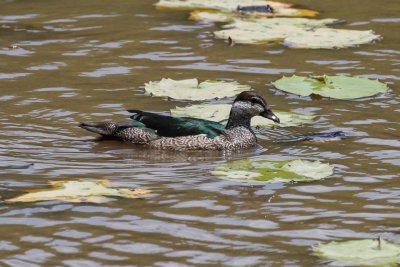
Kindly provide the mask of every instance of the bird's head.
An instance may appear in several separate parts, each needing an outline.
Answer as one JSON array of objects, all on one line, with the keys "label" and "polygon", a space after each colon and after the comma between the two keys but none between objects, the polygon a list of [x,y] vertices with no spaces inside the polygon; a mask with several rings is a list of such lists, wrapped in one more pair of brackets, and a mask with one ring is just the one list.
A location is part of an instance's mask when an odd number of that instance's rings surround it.
[{"label": "bird's head", "polygon": [[280,123],[280,119],[272,112],[265,100],[261,95],[256,92],[252,91],[244,91],[238,95],[234,101],[232,108],[236,110],[236,112],[240,114],[240,113],[244,116],[248,117],[261,116],[271,120],[277,123]]}]

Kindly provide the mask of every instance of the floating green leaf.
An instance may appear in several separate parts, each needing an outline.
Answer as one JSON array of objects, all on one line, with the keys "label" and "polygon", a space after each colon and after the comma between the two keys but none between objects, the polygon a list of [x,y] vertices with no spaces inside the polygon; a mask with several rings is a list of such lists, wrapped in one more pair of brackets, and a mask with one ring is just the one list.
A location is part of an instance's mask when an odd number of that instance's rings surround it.
[{"label": "floating green leaf", "polygon": [[246,19],[268,17],[277,17],[281,16],[288,17],[312,17],[317,16],[318,12],[310,10],[305,9],[301,9],[291,8],[283,7],[285,8],[274,9],[274,13],[266,13],[254,12],[250,13],[236,12],[223,11],[211,10],[207,11],[203,10],[196,10],[191,12],[189,16],[190,20],[202,21],[213,22],[232,22],[236,19]]},{"label": "floating green leaf", "polygon": [[213,11],[199,11],[195,10],[197,11],[192,11],[189,16],[190,21],[191,20],[201,21],[212,22],[232,22],[234,19],[234,13],[227,12]]},{"label": "floating green leaf", "polygon": [[295,35],[291,35],[286,38],[285,39],[283,44],[289,47],[296,48],[322,49],[341,48],[356,46],[361,44],[365,44],[373,42],[374,40],[378,40],[380,36],[375,34],[372,30],[363,31],[357,30],[334,29],[328,28],[317,28],[310,31],[306,30],[300,31]]},{"label": "floating green leaf", "polygon": [[235,11],[238,6],[263,6],[270,5],[274,10],[278,10],[282,8],[288,8],[292,6],[292,4],[278,2],[274,1],[256,0],[217,0],[219,1],[211,0],[161,0],[156,3],[156,7],[160,9],[177,9],[182,10],[205,9],[210,9],[230,11]]},{"label": "floating green leaf", "polygon": [[[227,104],[202,104],[198,105],[193,105],[181,108],[179,107],[171,110],[171,114],[174,116],[199,118],[219,122],[223,124],[226,124],[230,113],[231,105]],[[306,123],[310,123],[316,116],[290,112],[278,111],[274,110],[274,112],[280,119],[281,123],[279,124],[275,123],[268,119],[258,116],[254,117],[251,122],[252,127],[287,127],[300,125]]]},{"label": "floating green leaf", "polygon": [[54,200],[58,200],[78,203],[83,202],[102,203],[111,201],[110,197],[138,198],[148,194],[152,191],[144,189],[135,189],[135,190],[124,188],[112,188],[108,186],[108,180],[102,180],[97,182],[83,181],[49,181],[53,188],[52,189],[42,190],[25,194],[11,199],[6,200],[6,203],[25,202],[45,201]]},{"label": "floating green leaf", "polygon": [[301,77],[295,75],[291,77],[284,77],[272,83],[277,89],[302,96],[317,95],[339,99],[352,99],[376,95],[379,93],[385,93],[388,89],[387,85],[376,80],[371,80],[366,78],[341,76],[321,76]]},{"label": "floating green leaf", "polygon": [[145,84],[145,91],[155,96],[168,97],[175,99],[200,100],[229,97],[234,96],[238,94],[243,91],[250,90],[250,86],[246,85],[242,85],[234,81],[233,82],[221,81],[213,81],[209,80],[199,83],[197,79],[176,80],[163,78],[161,81],[152,81]]},{"label": "floating green leaf", "polygon": [[229,29],[214,32],[215,37],[221,39],[226,39],[230,37],[237,43],[256,43],[275,42],[279,42],[292,35],[295,35],[308,29],[312,29],[326,26],[337,22],[337,19],[324,19],[320,20],[301,18],[259,18],[257,19],[245,20],[237,19],[232,23],[225,26]]},{"label": "floating green leaf", "polygon": [[363,31],[326,28],[326,25],[338,22],[336,19],[326,19],[320,20],[301,18],[259,18],[249,20],[241,19],[237,19],[232,23],[227,25],[228,29],[214,32],[215,37],[219,39],[228,39],[229,37],[236,43],[245,43],[252,44],[274,42],[283,42],[284,45],[295,48],[304,48],[315,49],[322,48],[326,49],[350,47],[371,42],[381,37],[372,31]]},{"label": "floating green leaf", "polygon": [[314,254],[323,259],[331,260],[341,266],[398,266],[400,263],[400,244],[391,243],[382,239],[366,239],[364,240],[358,240],[339,242],[332,242],[325,244],[320,244],[314,247],[313,248]]},{"label": "floating green leaf", "polygon": [[251,181],[271,183],[276,182],[307,181],[319,180],[333,174],[333,166],[319,161],[314,161],[302,160],[296,159],[298,160],[279,161],[257,160],[258,161],[246,160],[242,160],[230,162],[218,166],[211,172],[212,174],[229,180],[251,182]]}]

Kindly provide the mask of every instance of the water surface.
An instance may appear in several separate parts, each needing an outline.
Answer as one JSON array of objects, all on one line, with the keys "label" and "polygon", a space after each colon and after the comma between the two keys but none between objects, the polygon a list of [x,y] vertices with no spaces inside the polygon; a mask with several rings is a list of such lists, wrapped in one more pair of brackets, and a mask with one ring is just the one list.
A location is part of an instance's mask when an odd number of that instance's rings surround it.
[{"label": "water surface", "polygon": [[[400,159],[399,127],[400,95],[398,90],[400,83],[399,17],[400,7],[397,0],[365,1],[295,1],[304,6],[321,11],[320,18],[339,18],[347,21],[341,28],[364,30],[371,29],[385,37],[381,41],[360,47],[338,50],[302,50],[286,48],[280,45],[227,47],[223,41],[213,39],[212,32],[221,25],[188,22],[186,12],[157,11],[150,1],[64,1],[1,1],[0,20],[0,194],[3,199],[13,197],[29,189],[47,188],[49,180],[86,179],[108,179],[117,186],[150,188],[154,193],[143,200],[119,199],[107,205],[44,202],[8,205],[0,204],[0,261],[2,266],[274,266],[324,266],[325,262],[311,255],[311,246],[320,242],[378,237],[400,242],[400,188],[398,184]],[[167,152],[151,151],[115,141],[98,141],[95,136],[77,127],[79,121],[123,120],[129,115],[125,110],[131,108],[165,112],[174,107],[187,105],[188,101],[171,101],[146,95],[143,91],[143,83],[163,77],[236,80],[241,83],[250,85],[264,96],[273,108],[317,115],[315,123],[299,127],[271,130],[257,130],[261,147],[233,155],[210,152]],[[218,179],[209,173],[214,166],[225,161],[244,158],[277,160],[299,158],[329,162],[336,166],[335,174],[323,181],[301,184],[243,184]],[[359,75],[388,83],[391,89],[387,94],[354,101],[336,100],[314,100],[280,93],[270,85],[271,80],[293,74]],[[349,137],[339,142],[319,144],[292,143],[282,144],[276,142],[287,136],[338,130],[344,131]],[[218,102],[230,103],[231,97]]]}]

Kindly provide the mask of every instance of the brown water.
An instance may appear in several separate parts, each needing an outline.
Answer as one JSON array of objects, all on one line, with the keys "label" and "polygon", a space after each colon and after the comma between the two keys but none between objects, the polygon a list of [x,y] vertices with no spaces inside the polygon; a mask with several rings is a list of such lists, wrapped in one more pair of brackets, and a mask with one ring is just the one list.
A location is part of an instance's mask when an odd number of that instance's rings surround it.
[{"label": "brown water", "polygon": [[[0,205],[0,266],[190,266],[321,266],[327,263],[311,255],[311,246],[320,242],[378,237],[400,242],[400,187],[398,182],[400,170],[399,116],[400,112],[400,33],[399,0],[365,1],[361,0],[311,1],[295,1],[307,7],[321,11],[320,19],[331,17],[347,20],[341,28],[358,29],[372,29],[385,38],[374,44],[342,50],[294,50],[279,45],[227,47],[223,41],[213,39],[212,32],[220,26],[186,21],[186,12],[156,11],[152,1],[94,1],[41,1],[1,0],[0,5],[0,131],[0,194],[4,200],[33,188],[47,188],[49,180],[106,178],[118,186],[150,188],[154,193],[146,198],[137,200],[119,199],[107,205],[52,202]],[[233,79],[251,86],[263,95],[274,108],[315,114],[319,117],[313,124],[277,130],[257,130],[262,148],[228,156],[209,152],[190,153],[150,151],[114,141],[97,141],[93,135],[77,127],[78,121],[122,120],[127,118],[127,108],[166,111],[177,106],[185,106],[187,102],[153,98],[143,93],[143,83],[164,78]],[[253,185],[220,180],[208,173],[217,163],[243,158],[262,159],[282,159],[299,158],[325,161],[335,165],[335,174],[328,179],[313,183]],[[392,88],[388,94],[354,101],[324,100],[315,101],[278,92],[269,83],[283,75],[300,74],[348,74],[380,79]],[[344,131],[349,137],[343,141],[323,144],[277,144],[281,137],[335,130]],[[20,47],[12,50],[6,48],[14,44]],[[230,103],[233,99],[225,99],[218,102]]]}]

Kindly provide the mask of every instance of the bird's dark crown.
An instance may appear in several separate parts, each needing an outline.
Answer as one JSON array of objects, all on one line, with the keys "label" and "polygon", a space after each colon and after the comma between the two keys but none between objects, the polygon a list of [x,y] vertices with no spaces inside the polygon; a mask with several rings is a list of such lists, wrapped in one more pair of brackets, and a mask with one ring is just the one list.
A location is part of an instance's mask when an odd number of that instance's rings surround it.
[{"label": "bird's dark crown", "polygon": [[256,92],[252,91],[243,91],[238,95],[234,101],[235,102],[241,101],[246,102],[250,102],[259,104],[264,107],[267,107],[267,104],[265,100],[261,95]]}]

